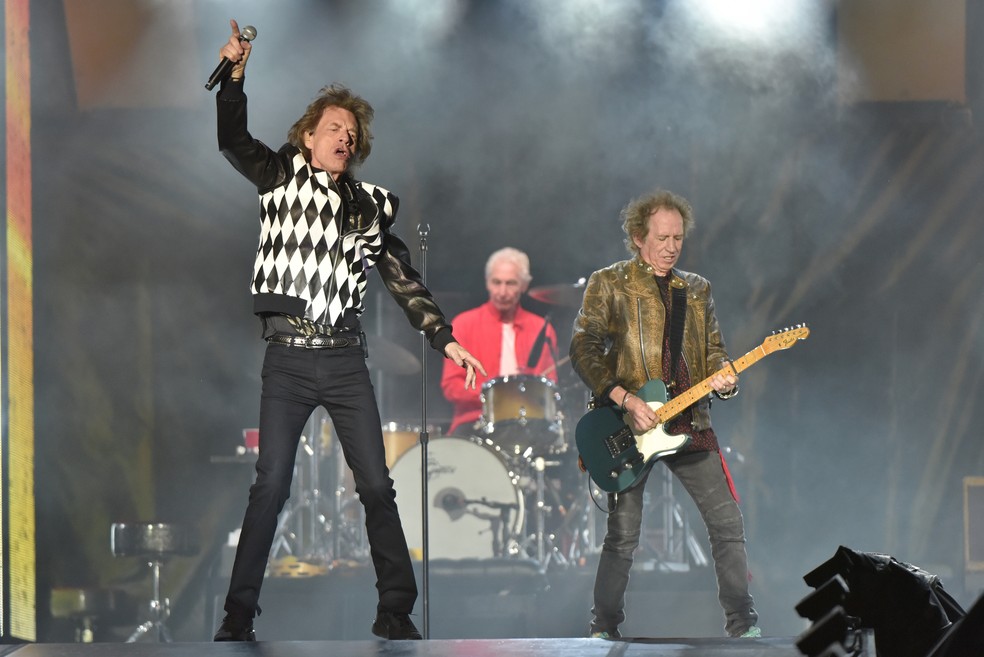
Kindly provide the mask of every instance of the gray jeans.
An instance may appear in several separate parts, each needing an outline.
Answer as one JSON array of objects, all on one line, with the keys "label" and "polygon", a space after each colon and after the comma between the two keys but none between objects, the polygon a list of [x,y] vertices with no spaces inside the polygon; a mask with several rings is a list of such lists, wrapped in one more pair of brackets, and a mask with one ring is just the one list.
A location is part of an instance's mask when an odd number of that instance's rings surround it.
[{"label": "gray jeans", "polygon": [[[718,451],[686,453],[665,458],[661,462],[671,470],[693,499],[707,528],[718,586],[718,597],[725,614],[725,631],[731,636],[739,635],[758,621],[748,589],[748,574],[742,514],[730,490]],[[643,511],[643,494],[648,475],[635,486],[609,500],[611,511],[608,517],[606,534],[595,581],[592,632],[608,631],[612,635],[625,619],[624,600],[634,553],[639,544]]]}]

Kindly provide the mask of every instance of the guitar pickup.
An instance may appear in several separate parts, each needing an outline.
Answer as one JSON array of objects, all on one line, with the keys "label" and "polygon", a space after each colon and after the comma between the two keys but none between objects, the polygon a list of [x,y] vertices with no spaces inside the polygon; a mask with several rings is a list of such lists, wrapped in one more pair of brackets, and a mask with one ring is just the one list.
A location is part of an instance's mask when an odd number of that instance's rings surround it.
[{"label": "guitar pickup", "polygon": [[634,435],[632,431],[627,425],[605,439],[605,443],[610,455],[614,459],[616,459],[625,451],[632,448],[636,448],[636,443]]}]

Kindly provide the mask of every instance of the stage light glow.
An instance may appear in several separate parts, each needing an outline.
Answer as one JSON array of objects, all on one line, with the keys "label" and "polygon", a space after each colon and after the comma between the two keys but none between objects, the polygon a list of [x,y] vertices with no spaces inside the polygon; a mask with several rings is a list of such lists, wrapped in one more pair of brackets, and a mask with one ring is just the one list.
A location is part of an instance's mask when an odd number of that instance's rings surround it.
[{"label": "stage light glow", "polygon": [[533,16],[545,40],[550,46],[572,58],[620,61],[625,55],[625,36],[631,34],[636,23],[645,17],[646,12],[637,0],[567,0],[562,3],[521,2],[516,5],[520,10]]},{"label": "stage light glow", "polygon": [[723,32],[729,32],[737,35],[764,36],[777,24],[796,11],[796,2],[788,2],[788,0],[750,0],[746,2],[737,3],[726,0],[695,0],[692,4],[694,11],[700,14],[712,25],[719,28]]},{"label": "stage light glow", "polygon": [[688,14],[723,41],[749,42],[776,41],[783,43],[802,37],[802,30],[814,25],[830,0],[749,0],[739,3],[722,0],[691,0],[684,5]]},{"label": "stage light glow", "polygon": [[401,0],[393,5],[397,13],[406,17],[413,29],[420,31],[422,35],[438,39],[443,38],[453,31],[458,24],[465,10],[465,6],[462,0]]}]

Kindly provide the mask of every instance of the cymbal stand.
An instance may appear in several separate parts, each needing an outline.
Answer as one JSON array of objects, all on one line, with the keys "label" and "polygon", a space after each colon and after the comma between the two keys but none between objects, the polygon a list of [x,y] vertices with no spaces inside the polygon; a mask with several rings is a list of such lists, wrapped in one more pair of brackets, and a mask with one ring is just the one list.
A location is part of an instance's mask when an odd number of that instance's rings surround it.
[{"label": "cymbal stand", "polygon": [[593,496],[601,493],[596,489],[592,491],[593,484],[585,474],[587,482],[579,496],[575,497],[568,510],[561,528],[566,531],[570,539],[570,543],[565,553],[559,553],[564,557],[563,566],[580,565],[582,558],[589,554],[596,553],[601,549],[595,542],[595,512],[596,506],[593,502]]},{"label": "cymbal stand", "polygon": [[545,470],[546,466],[558,466],[559,462],[546,460],[542,457],[535,457],[533,461],[534,480],[533,517],[533,534],[527,534],[522,546],[526,551],[532,547],[534,558],[545,568],[552,562],[565,567],[570,564],[568,557],[557,547],[555,534],[546,531],[546,514],[552,511],[554,507],[547,504],[544,493],[546,489]]},{"label": "cymbal stand", "polygon": [[655,548],[662,569],[673,571],[685,571],[690,569],[687,559],[688,552],[694,566],[707,566],[709,561],[702,547],[691,530],[689,519],[676,499],[673,490],[673,475],[668,467],[662,467],[661,495],[656,501],[662,521],[662,530],[659,534],[660,539]]},{"label": "cymbal stand", "polygon": [[[286,554],[328,563],[334,554],[324,541],[332,529],[324,508],[326,502],[322,496],[320,486],[321,430],[326,414],[320,407],[313,413],[308,425],[309,430],[301,436],[295,470],[297,489],[291,500],[279,516],[277,530],[271,552],[271,559],[276,558],[282,550]],[[305,460],[307,467],[303,467]]]},{"label": "cymbal stand", "polygon": [[[326,417],[323,421],[323,436],[327,433],[331,446],[331,459],[334,465],[334,479],[328,484],[333,492],[331,496],[331,519],[329,523],[331,554],[334,559],[348,558],[356,561],[366,559],[369,555],[367,535],[364,526],[364,509],[354,491],[346,488],[346,474],[348,469],[343,456],[340,442],[334,434],[330,420]],[[346,515],[353,506],[355,510],[355,518],[351,520]]]},{"label": "cymbal stand", "polygon": [[[571,500],[566,510],[563,521],[557,531],[558,535],[570,541],[561,543],[562,549],[554,546],[557,542],[557,537],[552,535],[547,537],[552,543],[552,549],[558,564],[567,567],[584,564],[582,560],[586,555],[599,553],[601,547],[597,543],[596,511],[600,508],[596,499],[602,494],[586,473],[582,473],[577,488],[578,492]],[[583,408],[591,408],[591,393],[586,389],[583,394]],[[545,465],[557,465],[561,467],[577,467],[563,462],[549,462]],[[567,417],[576,417],[580,412],[574,411]],[[557,499],[557,504],[564,506],[566,501]]]},{"label": "cymbal stand", "polygon": [[534,459],[534,466],[536,485],[534,518],[535,516],[535,528],[536,560],[545,568],[547,564],[545,554],[545,515],[546,511],[544,499],[544,490],[545,480],[544,476],[545,462],[541,456]]}]

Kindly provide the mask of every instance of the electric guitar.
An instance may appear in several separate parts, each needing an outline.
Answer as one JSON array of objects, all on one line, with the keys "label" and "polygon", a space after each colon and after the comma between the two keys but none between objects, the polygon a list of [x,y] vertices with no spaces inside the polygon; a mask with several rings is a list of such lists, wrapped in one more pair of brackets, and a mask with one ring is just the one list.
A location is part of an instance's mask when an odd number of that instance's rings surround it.
[{"label": "electric guitar", "polygon": [[[614,405],[595,408],[583,416],[576,425],[575,439],[581,463],[597,486],[608,493],[624,491],[639,481],[658,459],[675,453],[691,439],[687,434],[668,434],[664,427],[668,421],[711,392],[710,380],[713,375],[668,401],[665,384],[659,380],[649,380],[636,394],[656,411],[658,422],[656,427],[638,435],[624,420],[624,413]],[[741,372],[773,352],[789,348],[809,335],[809,328],[804,324],[774,332],[759,346],[733,362],[735,372]],[[731,372],[729,364],[721,372]]]}]

